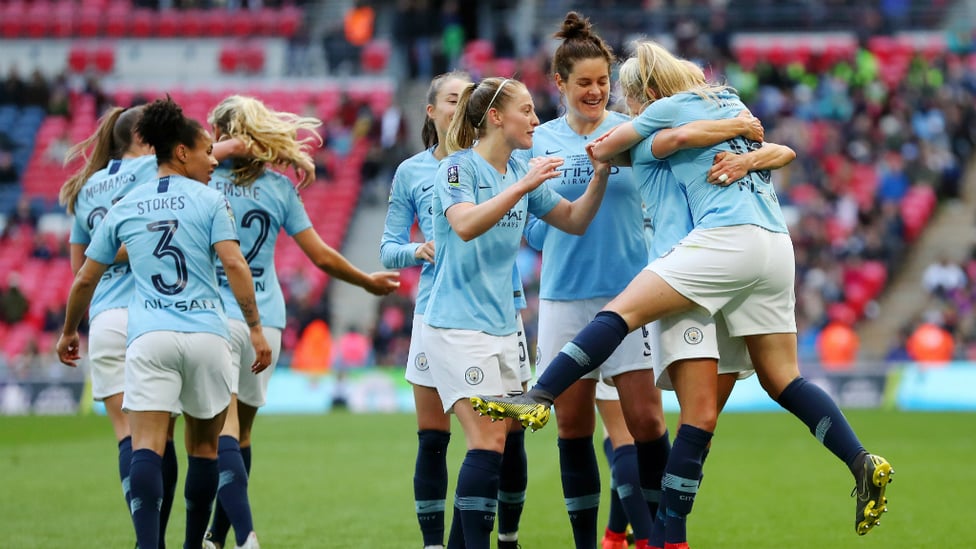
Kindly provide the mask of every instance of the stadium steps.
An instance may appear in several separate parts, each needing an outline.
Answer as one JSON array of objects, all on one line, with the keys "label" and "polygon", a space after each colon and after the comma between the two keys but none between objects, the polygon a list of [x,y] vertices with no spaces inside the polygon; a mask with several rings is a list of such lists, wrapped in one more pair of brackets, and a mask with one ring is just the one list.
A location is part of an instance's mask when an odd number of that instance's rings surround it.
[{"label": "stadium steps", "polygon": [[[353,265],[366,272],[373,272],[383,269],[379,256],[379,244],[382,237],[386,213],[386,204],[371,205],[361,203],[355,212],[350,222],[342,253]],[[337,338],[347,331],[348,327],[355,326],[366,332],[374,327],[379,298],[356,286],[341,282],[329,284],[330,299],[332,306],[332,337]]]},{"label": "stadium steps", "polygon": [[921,283],[923,273],[927,266],[944,256],[961,263],[968,258],[969,251],[974,242],[973,221],[976,217],[976,159],[970,161],[964,180],[961,199],[946,202],[939,205],[925,230],[911,247],[903,264],[879,300],[880,312],[875,318],[864,320],[858,330],[861,343],[861,356],[868,360],[883,359],[903,326],[918,315],[929,301]]}]

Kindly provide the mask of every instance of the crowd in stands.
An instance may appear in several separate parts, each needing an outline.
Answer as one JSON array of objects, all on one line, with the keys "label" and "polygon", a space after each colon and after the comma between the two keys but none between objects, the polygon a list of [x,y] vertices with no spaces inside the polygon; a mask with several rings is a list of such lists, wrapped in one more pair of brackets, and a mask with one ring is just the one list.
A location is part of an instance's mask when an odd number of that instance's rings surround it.
[{"label": "crowd in stands", "polygon": [[[912,51],[905,62],[896,63],[866,35],[849,53],[740,60],[720,22],[691,18],[674,34],[676,52],[703,65],[711,78],[737,87],[752,112],[765,122],[767,140],[787,145],[797,151],[797,161],[774,175],[780,198],[791,224],[797,259],[797,312],[802,362],[817,362],[816,341],[822,329],[832,321],[851,326],[878,313],[877,298],[930,217],[937,202],[958,199],[963,171],[976,143],[976,54],[947,51]],[[537,46],[532,55],[517,59],[513,40],[499,24],[490,40],[465,37],[454,1],[437,2],[397,2],[392,34],[393,52],[407,52],[390,70],[421,81],[448,68],[462,67],[475,77],[516,74],[533,92],[540,121],[559,116],[559,97],[549,78],[548,52],[543,36],[532,37]],[[357,141],[365,140],[369,146],[359,174],[364,181],[362,201],[376,203],[386,194],[394,166],[413,151],[405,150],[409,131],[400,109],[420,109],[418,105],[390,106],[379,113],[374,106],[347,96],[322,130],[326,145],[315,153],[317,172],[329,183]],[[906,342],[919,324],[934,323],[953,335],[955,357],[976,360],[976,250],[965,264],[934,267],[924,281],[931,300],[923,312],[891,340],[891,360],[907,357]],[[38,72],[26,77],[11,69],[0,87],[0,107],[37,108],[50,115],[72,117],[71,97],[79,93],[95,98],[100,113],[112,100],[93,78],[60,76],[48,81]],[[374,342],[369,363],[402,366],[407,352],[413,312],[411,274],[406,272],[400,294],[379,301],[376,324],[366,331]],[[294,349],[304,329],[317,319],[332,320],[327,294],[313,290],[301,267],[282,274],[290,317],[283,348]],[[337,32],[326,37],[327,58],[362,60],[362,49],[375,38],[370,3],[354,2]],[[28,198],[2,206],[6,219],[0,246],[43,214]],[[0,124],[0,188],[18,185],[24,167],[17,162],[18,144]],[[632,22],[597,20],[601,32],[624,58]],[[277,1],[171,2],[135,2],[150,7],[268,7]],[[64,258],[65,249],[29,230],[22,233],[32,239],[32,258]],[[537,294],[539,255],[527,251],[519,262],[530,299]],[[1,281],[3,321],[8,327],[7,294],[18,286],[5,275]],[[45,154],[50,162],[58,162],[69,142],[54,141]],[[536,300],[524,314],[527,329],[534,327]],[[354,61],[351,73],[364,69]],[[43,324],[56,328],[56,318]]]},{"label": "crowd in stands", "polygon": [[[791,146],[797,153],[796,163],[774,175],[784,209],[789,217],[797,256],[797,310],[801,358],[808,365],[819,361],[816,342],[821,330],[833,321],[849,326],[880,313],[876,300],[890,277],[902,264],[907,249],[923,230],[938,201],[958,200],[964,170],[976,143],[976,107],[976,57],[965,53],[914,51],[898,72],[892,74],[886,50],[865,40],[848,54],[826,60],[813,55],[801,60],[760,59],[753,65],[739,64],[727,42],[692,25],[677,43],[679,53],[705,66],[712,80],[726,82],[738,89],[754,114],[764,121],[767,140]],[[971,289],[976,281],[976,253],[965,276],[953,290],[936,292],[937,302],[917,319],[909,319],[903,332],[893,337],[891,359],[899,359],[911,333],[921,324],[934,321],[956,336],[955,358],[970,359],[976,352],[976,296]],[[542,47],[536,56],[519,64],[519,77],[529,84],[542,122],[557,115],[558,96],[545,75],[549,64]],[[383,317],[401,318],[388,310],[408,307],[392,301],[385,304],[375,336],[377,354],[385,363],[402,364],[406,350],[399,338],[390,343],[389,332],[406,339],[410,327]],[[489,61],[467,66],[477,77],[497,66]],[[522,270],[531,289],[538,272]],[[525,321],[528,327],[536,303],[532,302]],[[625,42],[616,51],[626,54]]]}]

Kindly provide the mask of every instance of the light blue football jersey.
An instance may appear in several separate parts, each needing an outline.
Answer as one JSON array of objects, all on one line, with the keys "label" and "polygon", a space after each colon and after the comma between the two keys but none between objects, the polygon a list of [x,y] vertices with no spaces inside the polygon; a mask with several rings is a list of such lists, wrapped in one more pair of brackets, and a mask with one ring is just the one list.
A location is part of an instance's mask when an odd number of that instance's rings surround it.
[{"label": "light blue football jersey", "polygon": [[[223,194],[231,206],[238,224],[237,231],[242,252],[250,267],[255,289],[256,300],[263,326],[284,329],[286,324],[286,312],[284,298],[276,272],[274,260],[275,244],[282,228],[289,237],[311,228],[312,224],[297,191],[290,180],[283,174],[267,170],[247,188],[234,185],[229,167],[221,166],[212,175],[209,186]],[[218,258],[217,265],[218,282],[228,318],[244,320]]]},{"label": "light blue football jersey", "polygon": [[432,202],[434,237],[436,244],[434,280],[424,319],[427,324],[440,328],[476,330],[499,336],[513,334],[517,330],[513,282],[517,275],[513,270],[528,212],[543,218],[562,198],[543,184],[527,194],[490,229],[466,243],[455,233],[446,219],[445,212],[452,205],[462,203],[479,204],[491,198],[523,177],[527,171],[527,165],[516,157],[509,160],[506,174],[500,174],[477,153],[469,148],[449,156],[441,162],[435,181],[435,192]]},{"label": "light blue football jersey", "polygon": [[650,226],[646,229],[649,233],[649,258],[653,260],[665,254],[695,228],[684,189],[672,173],[668,162],[655,158],[651,150],[652,139],[645,139],[630,150],[633,168],[644,204],[646,221]]},{"label": "light blue football jersey", "polygon": [[215,243],[228,240],[237,240],[233,211],[222,194],[196,181],[175,174],[136,187],[112,207],[93,235],[86,255],[93,260],[107,265],[111,264],[120,246],[127,245],[135,287],[128,309],[128,343],[144,333],[153,331],[204,332],[228,337],[227,320],[217,284]]},{"label": "light blue football jersey", "polygon": [[[540,297],[549,300],[575,300],[618,295],[647,263],[647,248],[644,240],[641,201],[631,168],[613,167],[600,208],[584,234],[577,237],[554,228],[544,233],[540,290]],[[610,112],[602,124],[589,136],[580,135],[571,128],[564,116],[537,127],[534,133],[531,157],[552,156],[563,158],[562,176],[548,181],[547,186],[570,201],[574,201],[584,193],[595,172],[584,147],[590,141],[629,119],[621,113]]]},{"label": "light blue football jersey", "polygon": [[416,258],[414,254],[421,243],[411,242],[411,230],[415,217],[425,241],[433,240],[433,223],[431,203],[435,177],[439,163],[431,148],[414,155],[401,163],[394,174],[390,193],[388,210],[380,246],[380,259],[385,269],[397,269],[421,265],[421,275],[418,283],[415,310],[416,314],[423,314],[426,308],[433,279],[433,264]]},{"label": "light blue football jersey", "polygon": [[[69,238],[70,243],[88,246],[91,241],[92,234],[114,203],[118,201],[137,185],[157,180],[157,164],[155,155],[146,155],[140,157],[124,159],[114,159],[103,169],[96,172],[86,181],[78,195],[74,207],[74,219]],[[129,263],[111,263],[96,287],[89,309],[89,316],[93,318],[99,313],[109,309],[127,307],[134,287],[131,275]]]},{"label": "light blue football jersey", "polygon": [[[668,157],[671,170],[685,190],[696,227],[710,228],[748,224],[757,225],[773,232],[788,232],[768,170],[752,172],[741,180],[726,187],[709,184],[706,180],[716,152],[725,151],[741,154],[757,149],[762,144],[737,137],[712,147],[681,150]],[[746,108],[735,93],[722,90],[713,101],[691,93],[682,93],[655,101],[634,119],[634,129],[645,138],[662,129],[680,126],[696,120],[714,120],[734,117]]]}]

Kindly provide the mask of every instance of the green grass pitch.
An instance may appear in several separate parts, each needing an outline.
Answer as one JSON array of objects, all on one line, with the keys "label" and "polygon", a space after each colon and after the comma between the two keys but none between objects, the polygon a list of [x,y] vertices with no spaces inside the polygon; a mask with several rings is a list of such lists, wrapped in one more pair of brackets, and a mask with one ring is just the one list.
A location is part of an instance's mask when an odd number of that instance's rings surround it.
[{"label": "green grass pitch", "polygon": [[[862,538],[853,533],[852,480],[845,467],[817,443],[800,423],[787,414],[732,414],[722,417],[688,531],[692,548],[976,548],[976,466],[976,415],[869,411],[852,411],[847,414],[866,445],[889,459],[897,472],[889,489],[889,511],[879,528]],[[258,416],[250,491],[256,527],[264,548],[420,548],[421,541],[413,510],[412,479],[416,442],[414,418],[409,415],[358,415],[335,413],[322,416]],[[0,547],[7,549],[60,548],[130,548],[134,540],[117,477],[116,450],[107,418],[88,417],[5,417],[0,420]],[[520,536],[523,549],[572,547],[572,539],[562,499],[553,426],[527,436],[530,482]],[[177,498],[168,532],[168,547],[181,547],[184,521],[182,498]],[[451,488],[464,451],[463,435],[456,423],[449,458]],[[604,492],[600,526],[605,525],[608,493]],[[187,467],[181,454],[179,495]],[[604,483],[609,478],[601,455]]]}]

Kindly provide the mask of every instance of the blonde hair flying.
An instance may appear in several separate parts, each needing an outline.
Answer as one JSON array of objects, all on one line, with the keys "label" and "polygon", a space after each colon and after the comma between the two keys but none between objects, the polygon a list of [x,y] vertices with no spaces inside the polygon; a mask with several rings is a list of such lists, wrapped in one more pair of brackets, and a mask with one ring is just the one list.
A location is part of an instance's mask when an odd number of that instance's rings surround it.
[{"label": "blonde hair flying", "polygon": [[718,92],[731,89],[727,86],[707,83],[701,68],[689,61],[675,56],[660,45],[651,41],[641,41],[634,45],[634,53],[620,68],[619,78],[623,91],[628,96],[646,102],[654,99],[647,94],[649,89],[659,98],[672,96],[683,92],[695,93],[705,99],[714,99]]},{"label": "blonde hair flying", "polygon": [[[311,164],[310,147],[322,145],[322,138],[313,130],[322,125],[321,121],[312,117],[304,117],[291,113],[274,111],[255,98],[237,95],[226,97],[208,116],[208,122],[223,134],[242,141],[248,152],[246,158],[235,159],[232,175],[235,184],[247,187],[262,175],[268,164],[274,165],[288,163],[293,164],[300,160]],[[310,130],[308,136],[298,139],[298,130]]]}]

